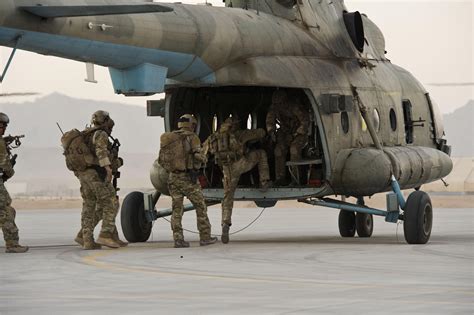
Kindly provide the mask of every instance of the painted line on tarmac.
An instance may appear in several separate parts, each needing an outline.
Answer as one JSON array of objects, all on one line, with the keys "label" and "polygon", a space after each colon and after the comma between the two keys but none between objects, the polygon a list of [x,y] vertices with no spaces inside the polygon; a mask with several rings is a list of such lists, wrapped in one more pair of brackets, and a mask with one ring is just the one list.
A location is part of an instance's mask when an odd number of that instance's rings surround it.
[{"label": "painted line on tarmac", "polygon": [[[244,276],[242,277],[202,272],[193,272],[181,270],[163,270],[156,268],[123,265],[123,264],[100,261],[100,259],[104,258],[127,251],[134,251],[144,249],[143,248],[123,248],[119,250],[102,251],[88,255],[82,258],[82,262],[88,265],[107,270],[112,271],[130,272],[161,275],[166,276],[192,277],[209,279],[214,280],[219,280],[241,282],[255,282],[278,283],[287,283],[299,285],[303,284],[336,287],[350,288],[373,289],[389,287],[393,287],[392,285],[380,284],[366,284],[336,283],[329,281],[314,280],[308,279],[280,278],[254,277]],[[466,291],[466,288],[455,288],[445,289],[438,287],[433,287],[427,286],[423,289],[431,294],[444,294],[453,292],[471,296],[473,296],[474,292]],[[419,287],[415,290],[420,294],[421,288]]]},{"label": "painted line on tarmac", "polygon": [[114,254],[126,251],[132,251],[132,248],[125,249],[95,253],[82,257],[81,261],[85,264],[110,271],[134,272],[141,273],[156,274],[166,276],[192,277],[239,282],[257,282],[280,283],[292,283],[300,285],[303,284],[339,287],[364,288],[372,288],[373,285],[340,284],[334,283],[327,281],[322,281],[307,279],[276,278],[256,277],[243,276],[243,277],[207,273],[205,272],[194,272],[178,270],[174,271],[155,268],[132,266],[128,266],[116,263],[100,261],[100,259],[112,256]]}]

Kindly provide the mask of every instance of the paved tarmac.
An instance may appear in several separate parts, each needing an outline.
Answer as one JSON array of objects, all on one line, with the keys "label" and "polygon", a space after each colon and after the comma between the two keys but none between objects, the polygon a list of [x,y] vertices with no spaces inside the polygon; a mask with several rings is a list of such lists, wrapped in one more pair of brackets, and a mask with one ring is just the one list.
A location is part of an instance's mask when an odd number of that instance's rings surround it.
[{"label": "paved tarmac", "polygon": [[[83,251],[71,241],[79,227],[79,210],[53,210],[19,211],[17,221],[20,227],[22,243],[32,246],[31,252],[23,255],[6,255],[0,247],[0,314],[312,314],[474,314],[474,276],[473,267],[474,209],[435,209],[435,218],[431,241],[428,245],[406,245],[403,235],[403,226],[384,222],[382,218],[376,218],[374,236],[369,239],[339,237],[337,226],[337,210],[316,208],[267,209],[258,221],[246,230],[231,237],[231,244],[199,247],[196,234],[186,233],[185,237],[193,243],[190,249],[173,249],[169,224],[161,219],[155,225],[151,242],[131,245],[126,248],[117,250]],[[233,231],[243,228],[260,213],[260,209],[235,209]],[[220,209],[213,207],[209,212],[215,232],[219,232]],[[195,213],[186,213],[184,227],[195,231]]]}]

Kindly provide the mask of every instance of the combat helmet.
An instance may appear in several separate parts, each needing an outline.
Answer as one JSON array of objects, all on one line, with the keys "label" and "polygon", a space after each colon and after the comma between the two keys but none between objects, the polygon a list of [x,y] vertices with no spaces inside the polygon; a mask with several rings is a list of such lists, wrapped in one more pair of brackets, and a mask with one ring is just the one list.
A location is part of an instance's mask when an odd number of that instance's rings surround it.
[{"label": "combat helmet", "polygon": [[91,119],[91,124],[95,127],[104,127],[110,131],[113,127],[115,123],[114,122],[110,117],[109,113],[107,111],[101,110],[97,110],[99,111],[94,112]]},{"label": "combat helmet", "polygon": [[9,118],[5,113],[1,113],[0,111],[0,124],[4,125],[5,126],[9,124]]},{"label": "combat helmet", "polygon": [[190,130],[194,130],[197,125],[197,121],[195,117],[193,115],[189,114],[185,114],[181,116],[178,121],[178,128],[181,129],[185,128]]}]

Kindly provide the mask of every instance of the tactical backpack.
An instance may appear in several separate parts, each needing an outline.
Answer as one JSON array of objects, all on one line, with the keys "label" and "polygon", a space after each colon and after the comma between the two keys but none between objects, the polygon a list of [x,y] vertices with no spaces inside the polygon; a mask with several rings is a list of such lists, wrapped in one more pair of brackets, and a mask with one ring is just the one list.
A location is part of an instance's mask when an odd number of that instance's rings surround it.
[{"label": "tactical backpack", "polygon": [[168,132],[162,134],[160,138],[160,150],[158,160],[158,162],[167,172],[184,171],[187,169],[186,164],[186,146],[185,142],[187,137],[182,132],[178,131]]},{"label": "tactical backpack", "polygon": [[91,151],[89,147],[88,142],[91,136],[95,130],[80,131],[76,129],[72,129],[64,134],[61,138],[62,146],[64,150],[63,155],[64,153],[67,168],[73,172],[86,170],[89,167],[93,165],[94,155]]},{"label": "tactical backpack", "polygon": [[243,147],[232,132],[217,132],[212,135],[209,146],[209,152],[214,155],[217,163],[223,163],[221,164],[231,163],[240,159],[243,155]]}]

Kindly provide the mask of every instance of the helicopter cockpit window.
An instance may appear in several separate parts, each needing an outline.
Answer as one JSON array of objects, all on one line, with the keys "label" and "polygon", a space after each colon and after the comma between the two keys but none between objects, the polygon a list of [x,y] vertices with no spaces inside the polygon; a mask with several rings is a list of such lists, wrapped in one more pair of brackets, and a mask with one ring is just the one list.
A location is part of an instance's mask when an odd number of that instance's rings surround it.
[{"label": "helicopter cockpit window", "polygon": [[380,130],[380,115],[377,109],[374,109],[373,113],[374,123],[374,127],[377,132],[381,131]]},{"label": "helicopter cockpit window", "polygon": [[389,114],[390,121],[390,125],[392,130],[395,131],[397,130],[397,119],[396,114],[393,108],[391,108],[390,111],[390,116]]},{"label": "helicopter cockpit window", "polygon": [[341,123],[343,132],[346,134],[349,132],[349,118],[347,112],[342,112],[341,115]]}]

